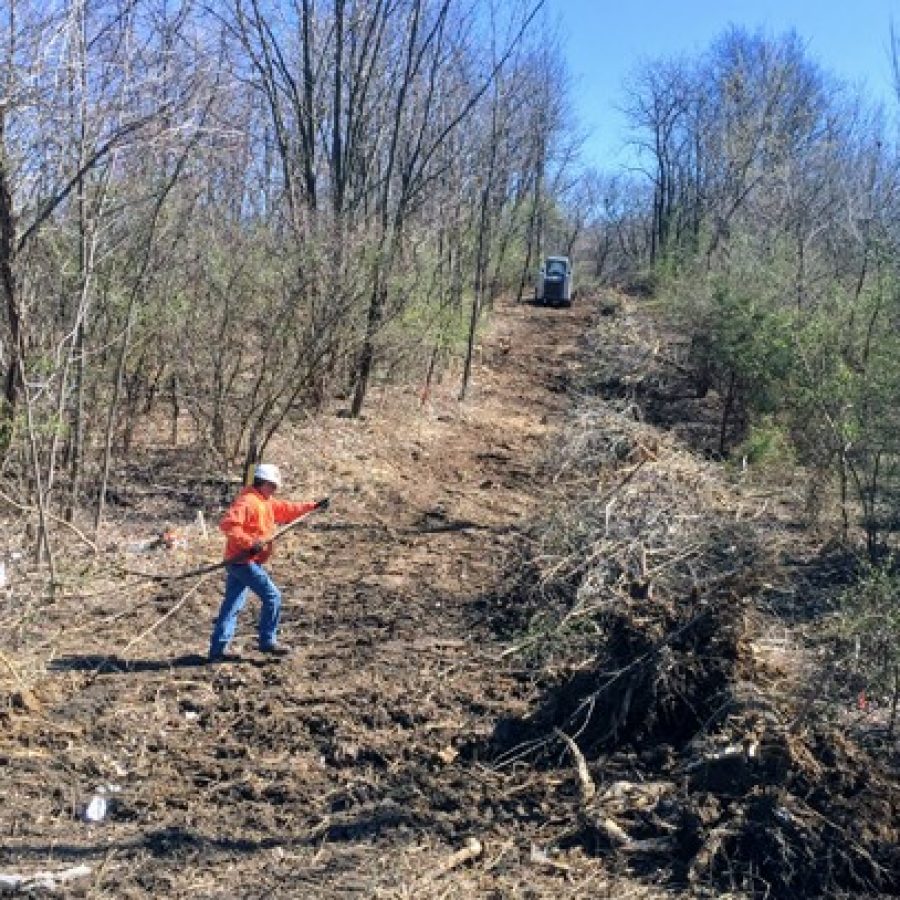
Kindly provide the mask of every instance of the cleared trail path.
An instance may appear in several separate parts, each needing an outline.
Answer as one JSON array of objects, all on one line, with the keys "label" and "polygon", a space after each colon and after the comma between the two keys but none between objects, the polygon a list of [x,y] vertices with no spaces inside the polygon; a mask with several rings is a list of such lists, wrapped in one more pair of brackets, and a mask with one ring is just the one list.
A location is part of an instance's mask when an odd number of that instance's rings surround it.
[{"label": "cleared trail path", "polygon": [[[200,661],[220,596],[220,575],[158,596],[137,593],[58,602],[36,614],[34,622],[0,641],[3,654],[42,653],[48,671],[7,715],[1,745],[0,871],[25,871],[88,864],[93,874],[66,889],[92,897],[382,897],[577,896],[601,877],[596,860],[566,874],[534,860],[529,851],[544,825],[539,808],[499,814],[491,799],[502,786],[488,768],[460,752],[491,732],[498,720],[526,709],[531,688],[515,667],[498,659],[506,643],[487,626],[487,613],[516,599],[507,595],[524,529],[542,512],[543,456],[571,404],[567,392],[594,310],[587,301],[567,310],[500,305],[476,362],[470,397],[459,405],[455,375],[423,397],[416,389],[377,388],[362,422],[327,414],[284,436],[271,455],[288,475],[285,496],[317,498],[337,486],[331,510],[285,539],[270,567],[284,594],[282,638],[297,650],[286,663],[266,663],[252,650],[257,603],[251,599],[238,625],[247,660],[211,669]],[[92,826],[78,819],[79,807],[104,784],[111,804],[108,819]],[[472,864],[451,856],[476,837],[483,850]],[[99,663],[116,652],[123,656],[98,672]],[[215,534],[204,552],[221,552]]]}]

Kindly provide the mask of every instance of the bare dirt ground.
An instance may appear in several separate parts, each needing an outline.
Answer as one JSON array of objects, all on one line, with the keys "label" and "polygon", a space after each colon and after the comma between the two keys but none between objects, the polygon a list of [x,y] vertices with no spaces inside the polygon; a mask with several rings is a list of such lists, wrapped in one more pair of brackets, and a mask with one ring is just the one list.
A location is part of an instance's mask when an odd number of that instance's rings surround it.
[{"label": "bare dirt ground", "polygon": [[[100,563],[72,562],[71,588],[55,599],[16,603],[14,590],[3,603],[0,677],[5,699],[0,742],[0,872],[29,873],[87,865],[92,873],[67,884],[66,893],[95,897],[337,897],[602,896],[611,879],[599,861],[576,853],[560,863],[541,853],[542,834],[554,831],[541,809],[493,802],[504,790],[504,778],[462,751],[489,736],[499,718],[524,714],[536,695],[529,677],[499,656],[505,644],[488,623],[487,611],[504,597],[515,578],[522,533],[541,512],[542,456],[571,403],[565,388],[578,362],[593,307],[577,304],[569,311],[503,305],[480,352],[470,399],[458,405],[456,377],[436,386],[426,399],[413,389],[376,390],[364,421],[323,415],[286,435],[272,454],[289,477],[285,495],[313,498],[331,493],[333,509],[285,540],[270,568],[285,595],[281,636],[298,650],[286,663],[266,663],[254,653],[253,630],[257,608],[251,600],[238,627],[245,661],[211,668],[201,660],[221,590],[221,574],[161,586],[117,573],[116,567],[172,573],[217,557],[221,544],[214,525],[231,492],[196,481],[189,456],[158,451],[134,463],[143,480],[122,491],[124,511],[104,536]],[[157,531],[163,521],[190,522],[199,504],[213,526],[206,540],[196,526],[180,528],[188,546],[171,550],[121,553]],[[84,822],[84,805],[102,794],[109,810],[102,823]],[[474,862],[456,862],[473,838],[482,844]]]},{"label": "bare dirt ground", "polygon": [[[817,616],[833,574],[816,538],[799,520],[789,489],[738,479],[699,452],[715,429],[715,411],[692,399],[670,345],[634,303],[583,302],[566,311],[502,304],[481,347],[470,398],[457,403],[458,378],[449,377],[426,397],[412,387],[379,386],[362,422],[334,412],[295,426],[269,454],[287,473],[286,495],[313,499],[330,493],[333,507],[286,537],[269,569],[284,591],[282,637],[297,653],[279,664],[254,652],[254,600],[239,623],[244,661],[210,668],[202,658],[221,592],[221,574],[159,585],[125,572],[180,572],[217,558],[222,546],[214,525],[236,486],[200,476],[191,454],[156,446],[118,473],[116,521],[106,529],[97,553],[73,532],[63,560],[66,586],[55,598],[23,600],[30,573],[19,565],[0,601],[0,874],[85,868],[63,888],[66,895],[95,897],[566,898],[872,896],[900,892],[896,781],[856,746],[851,727],[824,729],[812,715],[821,665],[794,627]],[[168,521],[177,524],[180,544],[170,551],[144,546]],[[103,821],[85,822],[85,807],[96,796],[108,804]],[[194,520],[200,509],[211,526],[208,536]]]}]

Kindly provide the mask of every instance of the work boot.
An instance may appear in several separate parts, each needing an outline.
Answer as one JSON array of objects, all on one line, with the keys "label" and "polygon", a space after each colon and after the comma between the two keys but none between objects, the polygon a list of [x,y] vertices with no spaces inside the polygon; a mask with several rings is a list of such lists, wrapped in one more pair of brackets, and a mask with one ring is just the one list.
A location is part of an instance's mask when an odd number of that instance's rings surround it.
[{"label": "work boot", "polygon": [[220,663],[233,663],[240,662],[242,658],[240,653],[232,651],[230,653],[227,648],[209,652],[208,659],[209,663],[215,664]]},{"label": "work boot", "polygon": [[290,656],[292,652],[290,648],[280,643],[268,645],[260,645],[259,649],[261,653],[277,658],[284,658]]}]

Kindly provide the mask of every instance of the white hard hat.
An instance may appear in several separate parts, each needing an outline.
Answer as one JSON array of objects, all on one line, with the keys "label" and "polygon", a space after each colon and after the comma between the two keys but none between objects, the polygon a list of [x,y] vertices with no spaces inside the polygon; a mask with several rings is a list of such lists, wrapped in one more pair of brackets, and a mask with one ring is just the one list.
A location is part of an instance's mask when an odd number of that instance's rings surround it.
[{"label": "white hard hat", "polygon": [[256,465],[254,472],[254,479],[265,481],[273,484],[277,486],[281,486],[281,475],[277,466],[273,464],[263,464]]}]

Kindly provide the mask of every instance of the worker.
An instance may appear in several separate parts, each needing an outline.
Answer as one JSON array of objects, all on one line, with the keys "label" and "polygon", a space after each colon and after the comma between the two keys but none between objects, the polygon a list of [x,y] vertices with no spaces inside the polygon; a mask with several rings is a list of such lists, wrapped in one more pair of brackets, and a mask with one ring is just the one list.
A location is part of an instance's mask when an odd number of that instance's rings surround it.
[{"label": "worker", "polygon": [[313,502],[291,502],[273,497],[283,481],[278,467],[272,464],[260,464],[255,467],[253,484],[243,489],[221,520],[220,527],[226,536],[225,558],[228,562],[224,598],[213,628],[209,650],[209,661],[214,662],[239,661],[240,655],[228,650],[235,632],[238,615],[246,602],[248,591],[253,591],[260,599],[262,604],[258,630],[258,647],[261,652],[277,657],[289,656],[290,649],[276,640],[282,596],[263,566],[272,554],[272,540],[276,525],[285,525],[316,509],[328,509],[328,498]]}]

